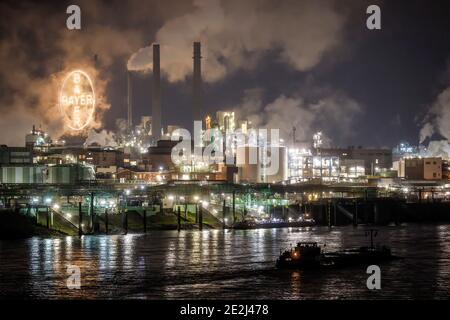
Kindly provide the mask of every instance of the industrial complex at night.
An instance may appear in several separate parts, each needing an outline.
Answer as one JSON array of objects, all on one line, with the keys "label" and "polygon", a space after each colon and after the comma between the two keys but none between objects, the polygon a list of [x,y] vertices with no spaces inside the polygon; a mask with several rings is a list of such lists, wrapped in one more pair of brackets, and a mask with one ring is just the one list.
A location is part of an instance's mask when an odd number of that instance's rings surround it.
[{"label": "industrial complex at night", "polygon": [[[450,247],[450,89],[448,85],[448,20],[439,5],[386,3],[376,4],[350,0],[346,7],[333,0],[274,0],[141,1],[112,1],[108,7],[101,1],[79,0],[80,4],[8,1],[0,4],[0,62],[0,299],[217,299],[301,300],[306,299],[435,299],[450,297],[449,275]],[[193,304],[177,305],[172,316],[221,314]],[[269,304],[244,305],[245,315],[275,315]]]},{"label": "industrial complex at night", "polygon": [[[181,137],[178,125],[165,123],[162,114],[164,103],[161,98],[160,53],[158,44],[153,45],[152,99],[149,103],[149,115],[142,116],[140,123],[133,123],[133,88],[128,74],[127,119],[118,119],[117,123],[126,123],[125,127],[114,132],[90,130],[78,130],[90,125],[88,117],[83,125],[75,107],[66,119],[72,129],[69,135],[53,138],[40,127],[24,133],[24,146],[1,146],[1,207],[23,211],[39,220],[40,208],[45,208],[45,215],[51,215],[50,229],[56,214],[60,222],[58,228],[70,226],[82,233],[104,230],[105,211],[112,215],[149,215],[175,217],[181,209],[185,220],[172,228],[202,228],[198,218],[200,209],[214,221],[208,227],[227,227],[241,226],[244,222],[252,225],[285,223],[310,220],[323,224],[355,224],[362,222],[398,223],[403,219],[435,219],[450,204],[449,155],[443,148],[430,150],[423,146],[412,146],[403,141],[396,148],[332,147],[324,145],[321,132],[311,132],[311,140],[299,141],[296,137],[296,128],[292,127],[290,136],[274,142],[273,137],[263,136],[248,119],[239,119],[234,110],[222,110],[212,114],[203,113],[203,97],[201,67],[201,44],[195,41],[193,48],[192,120],[200,124],[199,143],[189,137]],[[417,216],[416,208],[409,210],[408,203],[425,203],[428,207],[431,201],[438,210],[436,216],[428,217]],[[382,218],[376,212],[378,203],[394,210],[403,206],[404,212]],[[82,215],[91,223],[82,230]],[[205,153],[213,145],[213,158]],[[181,142],[193,150],[176,147]],[[70,96],[63,101],[77,101],[76,97]],[[430,146],[444,141],[429,141]],[[270,171],[271,162],[278,164]],[[76,70],[69,77],[78,75]]]}]

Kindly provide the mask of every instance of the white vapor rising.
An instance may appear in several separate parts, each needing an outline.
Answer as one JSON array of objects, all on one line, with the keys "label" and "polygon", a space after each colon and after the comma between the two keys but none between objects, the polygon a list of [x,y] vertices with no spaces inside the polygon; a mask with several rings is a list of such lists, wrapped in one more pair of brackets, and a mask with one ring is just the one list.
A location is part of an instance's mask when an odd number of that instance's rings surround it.
[{"label": "white vapor rising", "polygon": [[240,105],[234,108],[240,117],[249,119],[255,127],[261,128],[280,129],[280,136],[286,140],[292,137],[292,128],[296,126],[296,140],[303,141],[310,141],[315,131],[325,129],[324,135],[336,137],[335,142],[352,135],[352,124],[355,118],[361,114],[363,109],[356,101],[339,92],[330,93],[312,101],[307,101],[304,97],[296,96],[289,96],[281,95],[269,104],[264,105],[262,101],[262,91],[258,89],[247,90]]},{"label": "white vapor rising", "polygon": [[[221,80],[229,73],[242,68],[250,69],[255,67],[263,54],[274,49],[279,55],[279,59],[300,71],[308,70],[318,64],[324,55],[340,43],[346,18],[343,14],[337,12],[333,1],[286,0],[282,1],[256,0],[247,1],[229,0],[195,0],[193,11],[169,20],[160,28],[156,35],[156,41],[161,45],[161,69],[170,82],[183,81],[192,72],[192,42],[201,40],[203,47],[204,80],[211,82]],[[140,49],[131,56],[128,62],[128,69],[136,71],[150,71],[152,62],[152,47],[148,46]]]},{"label": "white vapor rising", "polygon": [[446,159],[450,159],[450,145],[448,141],[446,140],[442,140],[438,141],[430,141],[426,149],[421,152],[421,156],[428,157],[441,157]]},{"label": "white vapor rising", "polygon": [[420,132],[420,143],[422,143],[425,139],[429,138],[436,132],[440,134],[448,140],[450,140],[450,86],[438,95],[438,96],[427,115],[426,120]]}]

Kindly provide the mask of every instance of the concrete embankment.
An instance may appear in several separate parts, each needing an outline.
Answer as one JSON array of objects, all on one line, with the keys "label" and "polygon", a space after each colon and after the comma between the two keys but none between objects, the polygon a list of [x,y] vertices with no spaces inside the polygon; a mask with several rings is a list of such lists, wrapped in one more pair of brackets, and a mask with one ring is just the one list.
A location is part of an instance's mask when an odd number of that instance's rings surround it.
[{"label": "concrete embankment", "polygon": [[403,222],[424,223],[445,223],[450,222],[450,203],[446,202],[434,202],[408,203],[404,201],[392,199],[357,200],[343,199],[343,200],[312,204],[309,208],[312,215],[316,222],[321,225],[337,225],[360,224],[367,224],[386,225],[392,223],[398,224]]}]

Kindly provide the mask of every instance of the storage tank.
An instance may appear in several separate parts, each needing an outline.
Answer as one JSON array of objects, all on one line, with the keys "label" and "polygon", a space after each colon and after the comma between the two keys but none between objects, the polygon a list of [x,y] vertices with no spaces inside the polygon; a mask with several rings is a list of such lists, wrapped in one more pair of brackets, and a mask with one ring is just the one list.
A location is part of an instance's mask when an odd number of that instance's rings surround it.
[{"label": "storage tank", "polygon": [[[274,170],[266,171],[264,169],[264,161],[261,166],[263,182],[272,183],[277,183],[285,181],[288,179],[288,163],[287,148],[283,146],[279,146],[281,147],[267,148],[269,156],[270,161],[275,162],[269,164],[269,166],[273,165]],[[274,163],[278,160],[278,166]],[[275,152],[278,154],[271,154]]]},{"label": "storage tank", "polygon": [[43,172],[46,167],[40,166],[36,166],[30,165],[32,166],[4,166],[0,168],[0,179],[1,183],[8,184],[28,184],[43,183]]},{"label": "storage tank", "polygon": [[242,146],[238,146],[236,150],[236,165],[238,168],[238,181],[242,183],[246,182],[251,183],[255,183],[259,182],[259,170],[258,165],[259,167],[258,156],[258,148],[256,147]]},{"label": "storage tank", "polygon": [[71,184],[78,183],[84,181],[95,180],[95,173],[92,167],[79,165],[58,165],[54,166],[50,166],[44,170],[44,182],[50,184]]}]

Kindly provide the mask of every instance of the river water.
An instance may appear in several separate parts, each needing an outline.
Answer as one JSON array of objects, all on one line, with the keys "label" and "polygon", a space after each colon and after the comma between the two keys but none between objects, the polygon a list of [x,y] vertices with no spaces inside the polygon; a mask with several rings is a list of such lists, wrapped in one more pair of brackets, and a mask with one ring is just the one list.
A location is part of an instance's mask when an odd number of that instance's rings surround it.
[{"label": "river water", "polygon": [[[381,264],[381,290],[368,290],[366,284],[367,277],[366,266],[330,271],[279,271],[274,266],[280,251],[299,241],[316,241],[320,244],[326,243],[326,250],[330,251],[368,244],[363,227],[334,227],[330,231],[327,227],[246,230],[169,231],[156,231],[145,234],[102,236],[66,237],[45,239],[37,237],[25,240],[0,242],[0,299],[16,298],[64,299],[279,299],[450,299],[450,225],[406,225],[397,227],[380,227],[376,241],[391,246],[394,254],[405,258]],[[79,266],[81,274],[81,290],[67,289],[68,265]]]}]

